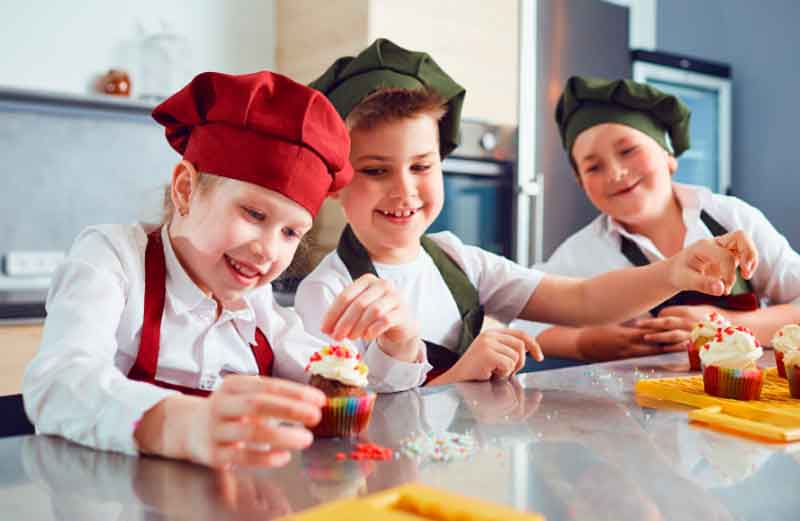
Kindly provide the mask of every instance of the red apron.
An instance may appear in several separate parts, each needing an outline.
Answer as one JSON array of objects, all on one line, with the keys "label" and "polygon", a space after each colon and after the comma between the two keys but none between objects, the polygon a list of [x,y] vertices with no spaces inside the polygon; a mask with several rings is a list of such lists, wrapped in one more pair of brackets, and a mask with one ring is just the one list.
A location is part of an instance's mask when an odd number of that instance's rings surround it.
[{"label": "red apron", "polygon": [[[208,396],[212,391],[178,385],[160,381],[155,378],[160,348],[160,332],[166,294],[166,264],[161,237],[161,227],[149,233],[145,254],[145,282],[143,322],[139,349],[136,360],[128,374],[128,379],[150,383],[159,387],[180,391],[185,394],[199,396]],[[267,376],[271,374],[274,358],[272,349],[266,337],[258,327],[255,332],[256,342],[251,348],[261,376]]]}]

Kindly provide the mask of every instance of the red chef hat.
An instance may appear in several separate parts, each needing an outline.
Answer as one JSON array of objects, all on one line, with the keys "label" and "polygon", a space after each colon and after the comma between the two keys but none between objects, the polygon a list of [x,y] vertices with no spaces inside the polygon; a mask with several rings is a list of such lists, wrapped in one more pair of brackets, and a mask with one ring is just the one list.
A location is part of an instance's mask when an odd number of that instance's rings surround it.
[{"label": "red chef hat", "polygon": [[170,145],[200,171],[252,183],[280,193],[292,199],[315,216],[326,196],[344,186],[351,180],[353,173],[348,157],[350,144],[348,131],[336,110],[323,94],[281,75],[265,71],[244,75],[233,75],[211,72],[199,74],[189,84],[156,107],[151,114],[156,121],[166,127],[165,134]]}]

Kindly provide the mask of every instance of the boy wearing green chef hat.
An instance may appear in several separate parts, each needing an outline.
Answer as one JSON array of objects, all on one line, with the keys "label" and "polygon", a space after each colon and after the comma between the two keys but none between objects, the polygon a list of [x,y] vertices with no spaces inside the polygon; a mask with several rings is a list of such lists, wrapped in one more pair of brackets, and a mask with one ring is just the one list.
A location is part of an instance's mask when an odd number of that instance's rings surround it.
[{"label": "boy wearing green chef hat", "polygon": [[[569,157],[578,182],[601,215],[565,241],[539,269],[550,274],[577,277],[590,277],[620,268],[644,265],[671,257],[698,240],[722,235],[731,230],[742,229],[751,237],[759,254],[759,265],[749,282],[738,278],[731,295],[715,297],[685,291],[657,305],[633,322],[578,328],[516,324],[535,335],[547,356],[587,360],[604,360],[684,349],[692,327],[716,310],[736,324],[750,328],[762,343],[769,343],[773,333],[784,324],[800,321],[800,257],[759,210],[734,197],[712,193],[703,187],[679,184],[671,180],[678,167],[677,158],[690,147],[688,107],[680,100],[653,87],[629,80],[570,77],[558,102],[555,115],[563,145]],[[760,308],[762,299],[768,304]]]},{"label": "boy wearing green chef hat", "polygon": [[[508,377],[524,366],[526,352],[541,360],[540,348],[529,335],[516,329],[504,328],[481,331],[485,312],[506,323],[518,317],[574,325],[607,323],[636,315],[683,289],[692,289],[717,294],[727,293],[735,280],[735,267],[741,264],[746,275],[757,263],[757,255],[745,234],[737,232],[718,239],[701,241],[666,261],[585,280],[546,275],[460,241],[453,233],[424,234],[445,204],[441,160],[457,146],[460,117],[465,91],[425,53],[406,50],[381,38],[355,57],[340,58],[312,85],[327,95],[351,130],[351,162],[356,173],[350,188],[337,197],[349,221],[337,246],[299,286],[294,304],[309,332],[321,337],[369,339],[384,334],[378,341],[354,341],[362,354],[381,349],[395,359],[405,357],[407,365],[395,364],[385,379],[394,388],[433,383]],[[425,343],[400,345],[378,326],[383,316],[396,322],[396,313],[408,316],[408,324],[418,324]]]}]

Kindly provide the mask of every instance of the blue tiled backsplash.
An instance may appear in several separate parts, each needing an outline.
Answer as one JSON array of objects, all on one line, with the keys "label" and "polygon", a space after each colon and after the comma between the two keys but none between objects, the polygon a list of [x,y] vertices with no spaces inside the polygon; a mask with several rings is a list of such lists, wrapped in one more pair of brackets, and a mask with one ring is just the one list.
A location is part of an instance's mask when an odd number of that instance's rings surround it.
[{"label": "blue tiled backsplash", "polygon": [[166,144],[162,128],[150,118],[148,106],[108,102],[91,103],[59,98],[10,96],[0,90],[0,154],[3,176],[0,192],[0,256],[12,250],[67,250],[80,230],[90,224],[132,222],[136,220],[155,221],[159,219],[163,188],[169,181],[172,168],[180,157]]}]

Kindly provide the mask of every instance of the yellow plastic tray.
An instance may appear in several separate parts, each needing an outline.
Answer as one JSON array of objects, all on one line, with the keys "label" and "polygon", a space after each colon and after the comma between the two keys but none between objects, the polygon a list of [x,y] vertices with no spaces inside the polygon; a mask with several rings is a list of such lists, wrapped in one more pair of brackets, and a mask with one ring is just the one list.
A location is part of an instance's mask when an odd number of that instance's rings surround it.
[{"label": "yellow plastic tray", "polygon": [[787,442],[800,440],[800,400],[790,397],[786,380],[779,377],[775,368],[766,369],[760,400],[743,401],[710,396],[704,392],[702,376],[641,380],[636,383],[635,390],[637,396],[677,403],[700,408],[689,413],[690,420],[706,423],[716,427],[782,442]]},{"label": "yellow plastic tray", "polygon": [[469,498],[416,483],[411,483],[360,498],[349,498],[340,500],[308,510],[302,513],[283,518],[287,521],[353,521],[357,520],[382,521],[546,521],[540,514],[522,512],[479,499]]}]

